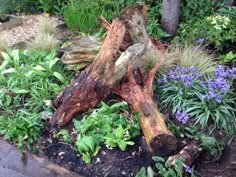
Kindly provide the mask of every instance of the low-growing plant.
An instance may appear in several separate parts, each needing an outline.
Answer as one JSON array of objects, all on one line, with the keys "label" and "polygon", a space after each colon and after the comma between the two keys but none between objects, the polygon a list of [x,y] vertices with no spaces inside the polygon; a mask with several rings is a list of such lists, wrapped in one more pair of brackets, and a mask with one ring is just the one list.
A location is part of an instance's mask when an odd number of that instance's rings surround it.
[{"label": "low-growing plant", "polygon": [[[6,35],[1,35],[0,38],[0,52],[3,51],[1,52],[5,52],[8,48],[9,47],[7,42]],[[3,58],[0,54],[0,65],[3,60]]]},{"label": "low-growing plant", "polygon": [[173,112],[176,116],[176,119],[180,122],[184,124],[191,118],[196,126],[199,126],[203,129],[207,127],[212,124],[214,129],[219,129],[224,131],[228,134],[236,133],[236,122],[235,115],[236,111],[235,106],[236,101],[235,94],[231,87],[232,81],[231,79],[236,77],[236,68],[231,69],[227,69],[222,66],[218,66],[216,70],[214,76],[203,75],[202,73],[197,72],[195,67],[185,68],[177,67],[175,71],[170,71],[168,74],[164,75],[162,79],[158,80],[158,93],[160,96],[160,108],[164,111],[171,107]]},{"label": "low-growing plant", "polygon": [[[160,66],[157,71],[157,76],[159,76],[168,72],[174,69],[177,65],[185,68],[193,66],[195,67],[197,71],[202,72],[210,73],[214,72],[217,65],[217,64],[214,60],[213,56],[208,54],[202,47],[198,46],[187,46],[173,45],[165,57],[165,59]],[[144,60],[141,61],[142,70],[148,72],[155,66],[157,62],[161,59],[162,53],[149,53]]]},{"label": "low-growing plant", "polygon": [[226,53],[228,54],[222,55],[219,57],[220,61],[220,64],[231,63],[232,63],[236,62],[236,54],[231,51],[230,52]]},{"label": "low-growing plant", "polygon": [[222,50],[232,44],[236,41],[236,38],[234,34],[236,33],[235,23],[234,23],[236,19],[235,16],[235,7],[231,7],[225,6],[219,10],[220,11],[216,13],[209,16],[205,16],[204,18],[199,18],[190,23],[181,23],[178,31],[178,35],[175,39],[175,42],[184,44],[186,43],[190,44],[201,43],[209,44],[214,46],[221,50]]},{"label": "low-growing plant", "polygon": [[73,141],[72,140],[70,136],[69,131],[65,129],[61,129],[58,133],[57,132],[55,137],[60,139],[61,138],[62,138],[64,142],[69,144]]},{"label": "low-growing plant", "polygon": [[[17,144],[19,148],[25,145],[29,148],[38,135],[36,136],[34,131],[38,132],[37,124],[43,125],[40,112],[43,112],[49,115],[52,111],[50,104],[50,100],[54,99],[62,88],[63,84],[67,85],[66,76],[69,80],[71,78],[71,74],[67,73],[62,65],[55,56],[55,49],[48,54],[46,51],[36,52],[24,50],[13,50],[8,52],[0,52],[4,59],[3,63],[0,66],[0,97],[1,127],[1,135],[13,142]],[[9,132],[9,131],[14,129],[17,133]],[[6,126],[7,124],[11,125],[12,129]],[[29,137],[29,141],[27,135],[23,136],[22,134],[27,134]]]},{"label": "low-growing plant", "polygon": [[19,111],[14,115],[8,117],[0,116],[0,135],[4,137],[3,138],[4,140],[8,140],[16,144],[19,149],[23,149],[25,147],[29,148],[27,149],[32,149],[32,146],[35,141],[40,137],[41,131],[44,125],[43,121],[40,120],[40,114],[38,113],[30,113],[23,109]]},{"label": "low-growing plant", "polygon": [[30,50],[38,51],[44,50],[48,52],[58,47],[59,41],[57,38],[57,31],[55,23],[53,20],[47,17],[43,17],[43,16],[39,18],[38,31],[34,38],[31,39],[26,42],[26,48]]},{"label": "low-growing plant", "polygon": [[32,50],[37,51],[44,50],[49,51],[53,49],[57,48],[59,41],[55,36],[48,34],[40,33],[38,34],[32,39],[26,42],[27,48],[28,50]]},{"label": "low-growing plant", "polygon": [[89,116],[80,121],[76,120],[73,120],[76,131],[78,135],[75,143],[77,151],[83,156],[83,160],[87,163],[91,163],[91,157],[95,156],[98,152],[100,148],[101,144],[105,144],[107,147],[112,148],[119,147],[123,151],[126,149],[127,145],[132,145],[135,143],[129,140],[140,134],[140,128],[138,122],[139,114],[134,114],[132,121],[127,119],[122,113],[123,111],[127,112],[127,103],[123,102],[114,104],[111,107],[102,102],[101,107],[94,110],[92,112]]},{"label": "low-growing plant", "polygon": [[155,171],[157,171],[158,172],[154,172],[154,170],[150,167],[147,168],[147,171],[143,166],[140,170],[136,175],[135,177],[152,177],[156,176],[167,177],[181,177],[185,176],[184,173],[188,173],[192,175],[190,176],[194,176],[194,170],[190,167],[184,164],[183,159],[181,158],[176,159],[175,163],[174,164],[170,164],[170,162],[161,157],[157,156],[152,157],[152,158],[154,162],[155,160]]},{"label": "low-growing plant", "polygon": [[52,35],[52,36],[56,36],[58,32],[56,26],[56,24],[51,18],[43,16],[40,16],[38,20],[38,32],[41,33]]}]

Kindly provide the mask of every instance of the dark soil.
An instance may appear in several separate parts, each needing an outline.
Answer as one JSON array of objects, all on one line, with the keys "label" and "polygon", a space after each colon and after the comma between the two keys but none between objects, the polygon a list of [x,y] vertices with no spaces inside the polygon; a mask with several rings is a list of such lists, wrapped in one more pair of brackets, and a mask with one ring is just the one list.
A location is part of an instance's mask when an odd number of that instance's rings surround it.
[{"label": "dark soil", "polygon": [[48,146],[45,150],[45,155],[47,155],[50,160],[55,163],[65,167],[76,172],[85,177],[102,177],[106,176],[115,177],[119,177],[123,176],[128,177],[134,177],[141,167],[146,167],[152,165],[152,158],[151,154],[147,151],[145,145],[144,140],[141,135],[134,140],[135,142],[135,146],[129,146],[126,151],[122,152],[122,151],[116,148],[112,150],[104,146],[103,145],[97,156],[93,158],[92,163],[86,165],[82,160],[81,156],[76,153],[72,146],[64,143],[53,140],[53,143]]}]

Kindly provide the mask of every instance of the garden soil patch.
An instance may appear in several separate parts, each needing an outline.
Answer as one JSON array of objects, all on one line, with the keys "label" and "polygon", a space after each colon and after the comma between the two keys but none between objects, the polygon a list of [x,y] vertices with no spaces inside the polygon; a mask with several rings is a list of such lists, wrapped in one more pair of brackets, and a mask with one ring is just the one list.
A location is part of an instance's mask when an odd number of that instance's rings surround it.
[{"label": "garden soil patch", "polygon": [[102,146],[98,154],[93,159],[91,164],[85,164],[82,160],[81,156],[78,155],[72,146],[64,143],[53,140],[53,143],[47,146],[44,152],[48,157],[51,161],[66,168],[74,171],[85,177],[104,177],[102,176],[119,177],[123,176],[128,177],[134,177],[141,167],[146,167],[152,165],[152,157],[150,153],[146,151],[145,143],[144,139],[140,136],[134,139],[135,145],[133,146],[129,146],[126,151],[122,151],[116,148],[112,149],[108,149],[106,146]]}]

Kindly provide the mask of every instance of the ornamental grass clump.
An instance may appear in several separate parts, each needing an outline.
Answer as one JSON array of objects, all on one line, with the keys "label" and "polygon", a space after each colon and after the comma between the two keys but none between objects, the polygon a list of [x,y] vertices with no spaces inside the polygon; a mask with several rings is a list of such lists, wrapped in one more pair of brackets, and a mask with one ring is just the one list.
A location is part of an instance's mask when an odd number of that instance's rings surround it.
[{"label": "ornamental grass clump", "polygon": [[236,132],[236,116],[235,118],[236,110],[236,95],[231,86],[233,81],[236,77],[236,68],[229,69],[221,65],[217,67],[214,75],[203,74],[203,73],[196,71],[195,67],[184,68],[178,67],[173,71],[171,71],[167,74],[157,81],[158,88],[157,90],[160,97],[160,107],[162,111],[172,108],[172,112],[176,115],[176,119],[180,122],[184,124],[190,120],[197,126],[203,129],[213,125],[213,129],[219,129],[224,131],[230,134]]}]

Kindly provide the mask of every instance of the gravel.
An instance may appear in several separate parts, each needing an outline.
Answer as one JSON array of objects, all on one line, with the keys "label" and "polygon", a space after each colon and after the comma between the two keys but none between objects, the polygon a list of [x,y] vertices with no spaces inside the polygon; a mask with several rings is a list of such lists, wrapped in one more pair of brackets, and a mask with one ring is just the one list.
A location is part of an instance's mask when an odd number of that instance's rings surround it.
[{"label": "gravel", "polygon": [[[38,25],[40,16],[43,16],[41,15],[22,15],[18,17],[21,17],[23,21],[23,24],[20,26],[15,27],[9,30],[7,30],[0,32],[0,36],[2,36],[6,37],[8,47],[9,46],[11,46],[20,42],[22,42],[35,36],[38,31],[37,27]],[[47,17],[52,19],[56,25],[64,24],[63,23],[63,21],[57,17]]]}]

